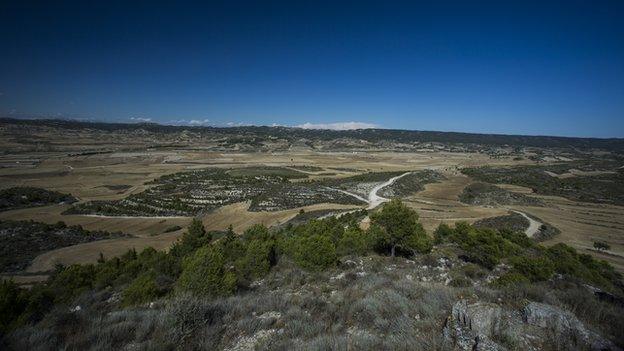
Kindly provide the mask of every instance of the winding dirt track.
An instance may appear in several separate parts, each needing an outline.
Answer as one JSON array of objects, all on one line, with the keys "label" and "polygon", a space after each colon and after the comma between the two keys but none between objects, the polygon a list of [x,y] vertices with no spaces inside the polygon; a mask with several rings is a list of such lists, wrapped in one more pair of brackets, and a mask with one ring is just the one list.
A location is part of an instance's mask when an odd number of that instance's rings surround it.
[{"label": "winding dirt track", "polygon": [[391,201],[390,199],[382,197],[376,193],[387,186],[391,185],[397,180],[413,172],[407,172],[405,173],[394,177],[385,182],[378,185],[372,189],[368,196],[368,201],[369,205],[367,209],[373,209],[385,202]]},{"label": "winding dirt track", "polygon": [[542,224],[541,222],[535,220],[524,213],[516,210],[512,210],[512,211],[521,215],[529,221],[529,227],[525,230],[525,234],[529,237],[533,237],[539,230]]}]

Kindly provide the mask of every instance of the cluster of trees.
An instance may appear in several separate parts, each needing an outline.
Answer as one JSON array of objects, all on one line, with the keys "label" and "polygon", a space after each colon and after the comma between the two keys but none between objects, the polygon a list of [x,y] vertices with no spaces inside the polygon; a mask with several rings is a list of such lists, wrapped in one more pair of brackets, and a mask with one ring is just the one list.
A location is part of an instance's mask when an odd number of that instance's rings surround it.
[{"label": "cluster of trees", "polygon": [[86,291],[101,291],[105,289],[121,292],[121,304],[125,306],[143,304],[168,295],[186,293],[211,298],[226,296],[249,287],[252,282],[263,278],[280,259],[291,260],[307,271],[319,271],[334,267],[342,256],[374,253],[392,256],[410,256],[431,251],[434,243],[451,245],[460,253],[458,257],[491,270],[502,261],[510,264],[512,268],[495,282],[496,286],[548,280],[556,273],[574,277],[611,291],[623,291],[621,276],[607,263],[577,252],[569,246],[558,244],[548,248],[539,245],[522,233],[505,230],[480,229],[465,223],[458,223],[453,227],[442,224],[435,231],[433,240],[428,236],[419,221],[416,213],[397,200],[393,200],[371,215],[371,226],[365,231],[356,224],[362,214],[356,213],[319,220],[312,220],[300,225],[269,229],[261,225],[254,226],[237,236],[231,228],[224,232],[207,232],[199,220],[194,220],[188,229],[168,253],[148,248],[139,253],[132,249],[120,257],[105,259],[102,255],[96,264],[59,266],[46,283],[36,285],[30,290],[19,289],[13,282],[5,281],[0,286],[0,334],[21,324],[37,322],[56,304],[69,304]]},{"label": "cluster of trees", "polygon": [[178,242],[167,253],[147,248],[138,254],[134,249],[121,256],[107,259],[101,256],[97,263],[64,267],[59,266],[46,283],[37,285],[30,290],[19,289],[10,281],[3,282],[0,288],[0,313],[2,317],[1,332],[20,324],[36,322],[56,304],[68,304],[84,292],[109,288],[121,291],[121,303],[127,306],[145,303],[170,294],[190,293],[211,298],[229,295],[267,274],[280,257],[290,259],[305,269],[313,271],[321,270],[334,266],[342,255],[362,255],[371,252],[394,255],[411,255],[417,252],[428,252],[433,245],[419,223],[417,214],[398,201],[393,201],[371,217],[372,226],[366,232],[356,225],[357,215],[346,215],[338,219],[334,217],[322,220],[312,220],[299,226],[290,226],[274,231],[260,225],[253,226],[240,235],[236,235],[231,228],[226,232],[207,232],[199,220],[194,220]]},{"label": "cluster of trees", "polygon": [[[501,183],[518,185],[531,188],[535,192],[539,194],[560,196],[577,201],[600,203],[610,203],[618,205],[624,205],[624,174],[614,167],[600,167],[596,169],[607,169],[613,172],[586,177],[579,177],[559,178],[548,175],[545,171],[559,170],[550,166],[536,165],[528,166],[500,167],[487,166],[472,168],[463,168],[460,172],[477,180],[493,184]],[[573,165],[583,168],[583,164],[577,163]]]},{"label": "cluster of trees", "polygon": [[453,228],[442,223],[434,233],[434,240],[437,244],[446,243],[455,243],[463,250],[463,259],[486,268],[491,269],[504,260],[512,266],[511,271],[500,277],[496,283],[503,286],[523,282],[535,282],[548,280],[556,273],[574,277],[609,291],[620,292],[624,291],[621,274],[605,261],[594,259],[591,255],[578,253],[575,249],[562,243],[557,244],[547,248],[538,244],[522,233],[504,229],[499,230],[476,228],[466,223],[459,222]]},{"label": "cluster of trees", "polygon": [[148,216],[177,216],[194,215],[200,210],[182,201],[179,197],[162,194],[150,193],[151,189],[147,191],[139,194],[133,194],[122,200],[97,200],[76,204],[66,210],[61,214],[91,214],[117,216],[127,215]]},{"label": "cluster of trees", "polygon": [[398,200],[394,200],[384,205],[379,212],[370,215],[371,225],[368,230],[362,230],[355,221],[356,215],[352,216],[346,215],[338,219],[333,217],[323,220],[312,220],[305,224],[284,231],[280,237],[280,248],[282,253],[292,258],[297,264],[306,269],[313,270],[322,270],[335,265],[339,257],[347,255],[363,255],[374,252],[381,254],[394,256],[396,255],[409,256],[419,253],[425,253],[430,251],[433,245],[431,240],[418,220],[418,215]]},{"label": "cluster of trees", "polygon": [[593,243],[593,247],[599,250],[604,250],[602,251],[609,250],[610,250],[611,247],[607,242],[603,241],[596,241]]},{"label": "cluster of trees", "polygon": [[64,222],[60,221],[55,224],[50,224],[32,221],[22,221],[0,220],[0,272],[13,272],[25,269],[36,256],[44,252],[59,248],[92,241],[127,236],[121,232],[111,233],[104,231],[89,231],[77,225],[67,226]]},{"label": "cluster of trees", "polygon": [[13,187],[0,190],[0,211],[23,208],[41,206],[59,203],[71,203],[77,200],[71,195],[34,187]]}]

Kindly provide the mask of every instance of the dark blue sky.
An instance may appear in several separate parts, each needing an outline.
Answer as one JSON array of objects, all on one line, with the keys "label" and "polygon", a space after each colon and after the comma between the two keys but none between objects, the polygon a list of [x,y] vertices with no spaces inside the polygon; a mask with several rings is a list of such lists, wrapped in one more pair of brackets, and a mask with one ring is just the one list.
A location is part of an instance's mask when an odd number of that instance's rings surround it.
[{"label": "dark blue sky", "polygon": [[200,7],[174,2],[158,5],[154,2],[127,4],[106,1],[97,6],[83,2],[6,0],[0,3],[0,114],[6,116],[54,116],[116,121],[147,119],[162,123],[199,123],[224,125],[228,123],[301,125],[352,122],[371,124],[386,128],[549,135],[624,137],[624,1],[457,1],[368,2],[240,1],[208,2]]}]

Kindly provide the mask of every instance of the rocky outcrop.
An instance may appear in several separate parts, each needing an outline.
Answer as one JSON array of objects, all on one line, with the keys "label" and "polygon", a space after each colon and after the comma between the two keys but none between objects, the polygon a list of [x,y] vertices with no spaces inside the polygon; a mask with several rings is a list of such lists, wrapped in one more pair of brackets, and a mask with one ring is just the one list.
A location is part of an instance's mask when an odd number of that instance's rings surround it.
[{"label": "rocky outcrop", "polygon": [[613,343],[587,328],[574,315],[555,306],[532,302],[527,303],[521,310],[506,308],[494,303],[480,302],[470,303],[464,299],[454,304],[451,314],[446,321],[443,332],[447,346],[455,350],[505,350],[511,345],[514,349],[531,350],[552,349],[575,350],[621,350]]},{"label": "rocky outcrop", "polygon": [[459,350],[505,350],[507,349],[491,340],[492,337],[497,334],[501,326],[502,308],[496,304],[483,302],[469,304],[465,299],[454,304],[451,314],[446,321],[443,333],[446,341],[452,344],[453,348]]},{"label": "rocky outcrop", "polygon": [[582,322],[577,319],[574,315],[555,306],[534,302],[530,302],[524,308],[522,312],[523,316],[523,320],[526,324],[548,330],[556,337],[555,342],[559,345],[564,345],[576,349],[605,350],[619,350],[616,346],[598,334],[587,329]]}]

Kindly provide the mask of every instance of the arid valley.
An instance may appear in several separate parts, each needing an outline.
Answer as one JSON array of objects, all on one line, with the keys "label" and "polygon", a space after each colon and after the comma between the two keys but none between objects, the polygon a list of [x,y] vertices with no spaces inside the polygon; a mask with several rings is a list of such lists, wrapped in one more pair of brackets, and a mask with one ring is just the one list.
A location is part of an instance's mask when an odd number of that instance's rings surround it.
[{"label": "arid valley", "polygon": [[[563,242],[611,263],[624,272],[624,206],[605,203],[594,203],[535,193],[531,188],[510,184],[495,184],[506,191],[540,199],[544,204],[532,206],[520,203],[490,202],[482,204],[472,204],[459,201],[466,186],[479,181],[461,173],[464,168],[487,166],[501,167],[554,165],[572,170],[552,177],[593,177],[612,170],[574,171],[578,160],[565,149],[548,150],[548,156],[537,158],[544,150],[527,148],[515,153],[510,146],[493,147],[485,145],[481,151],[466,150],[452,151],[442,143],[427,143],[406,151],[384,151],[372,146],[352,145],[350,150],[316,150],[299,141],[305,147],[290,144],[285,147],[274,141],[266,143],[264,152],[240,151],[247,145],[231,145],[229,150],[217,147],[214,140],[198,138],[183,147],[175,145],[184,135],[145,135],[139,128],[129,135],[125,132],[108,133],[96,130],[45,128],[35,134],[37,143],[24,145],[15,140],[15,126],[5,122],[2,129],[5,153],[0,157],[0,180],[3,188],[18,187],[42,188],[73,195],[80,202],[121,200],[146,190],[152,181],[162,176],[202,169],[235,169],[274,167],[299,172],[309,181],[343,179],[368,173],[393,172],[434,171],[440,175],[440,180],[426,184],[422,188],[399,196],[407,205],[417,211],[426,230],[431,233],[441,223],[453,224],[458,221],[474,222],[487,218],[507,215],[513,211],[520,211],[558,228],[560,233],[542,242],[546,245]],[[69,225],[80,225],[89,230],[122,231],[133,237],[98,241],[53,250],[37,256],[19,279],[32,280],[31,276],[51,270],[56,263],[66,264],[95,262],[100,252],[107,257],[120,255],[132,247],[139,250],[149,246],[162,250],[167,250],[193,218],[189,215],[130,215],[62,214],[73,205],[57,204],[0,212],[0,219],[31,220],[52,224],[61,221]],[[226,230],[231,224],[236,232],[241,232],[255,224],[274,226],[288,222],[302,210],[308,212],[333,210],[336,214],[358,206],[328,202],[304,204],[287,209],[249,211],[249,201],[240,201],[200,213],[200,217],[207,230]],[[607,241],[612,248],[608,251],[593,249],[595,241]],[[171,145],[156,145],[164,136]],[[377,185],[392,176],[382,176]],[[134,150],[127,151],[130,139]],[[166,232],[175,225],[181,229]],[[55,151],[36,150],[46,147]],[[72,140],[71,146],[66,144],[68,138]],[[590,154],[581,157],[600,157]]]},{"label": "arid valley", "polygon": [[[152,124],[108,124],[70,121],[1,119],[2,151],[0,158],[1,225],[4,283],[30,292],[36,301],[47,301],[46,294],[56,291],[55,301],[74,301],[69,313],[78,318],[77,309],[88,308],[99,313],[130,305],[140,322],[132,324],[130,331],[151,321],[146,314],[154,307],[171,316],[179,314],[161,308],[210,300],[184,300],[183,289],[206,289],[215,302],[241,304],[246,312],[228,319],[266,321],[256,315],[256,297],[266,304],[274,293],[288,303],[331,303],[346,309],[344,323],[352,323],[359,302],[332,301],[335,294],[362,294],[380,281],[386,286],[371,304],[384,303],[403,283],[433,299],[426,304],[400,305],[412,310],[437,305],[425,318],[413,332],[420,348],[455,345],[464,350],[473,347],[559,349],[547,336],[556,333],[556,342],[567,347],[597,345],[597,349],[617,349],[619,324],[607,325],[602,321],[618,312],[605,306],[621,304],[619,292],[624,264],[624,218],[623,145],[621,140],[510,136],[382,130],[328,131],[277,127],[177,127]],[[285,318],[291,318],[284,328],[293,328],[304,318],[268,305],[270,330],[256,327],[230,327],[207,339],[190,338],[184,345],[200,349],[217,345],[228,350],[274,349],[276,343],[304,345],[328,342],[326,330],[298,331],[294,334],[276,334]],[[405,344],[403,339],[386,342],[377,334],[363,334],[344,341],[369,348],[393,349]],[[532,329],[537,321],[532,316],[553,308],[551,318],[562,318],[574,326]],[[555,308],[594,309],[582,320],[607,332],[611,340],[589,331],[572,314]],[[217,263],[219,281],[212,280],[211,259],[207,250],[224,250],[233,264]],[[416,220],[407,226],[406,238],[391,246],[390,230]],[[169,317],[157,317],[149,333],[169,329]],[[514,327],[492,329],[472,327],[472,323],[506,323]],[[108,346],[128,339],[111,331]],[[519,313],[525,318],[493,317],[488,313]],[[401,323],[415,323],[409,313],[402,312]],[[307,341],[297,341],[301,332],[317,336]],[[333,319],[323,307],[318,319]],[[221,324],[200,329],[212,334]],[[77,338],[75,346],[89,344],[88,339]],[[358,284],[349,289],[344,284],[351,278]],[[291,300],[302,293],[313,300]],[[161,337],[151,333],[145,346]],[[78,302],[94,293],[95,302]],[[572,298],[567,284],[577,284]],[[106,319],[105,329],[119,325]],[[390,210],[404,213],[393,220]],[[207,268],[194,273],[194,263]],[[233,300],[220,300],[238,290]],[[84,315],[92,326],[99,320]],[[13,343],[25,342],[12,333]],[[533,298],[552,305],[533,304]],[[493,305],[484,301],[499,296]]]}]

